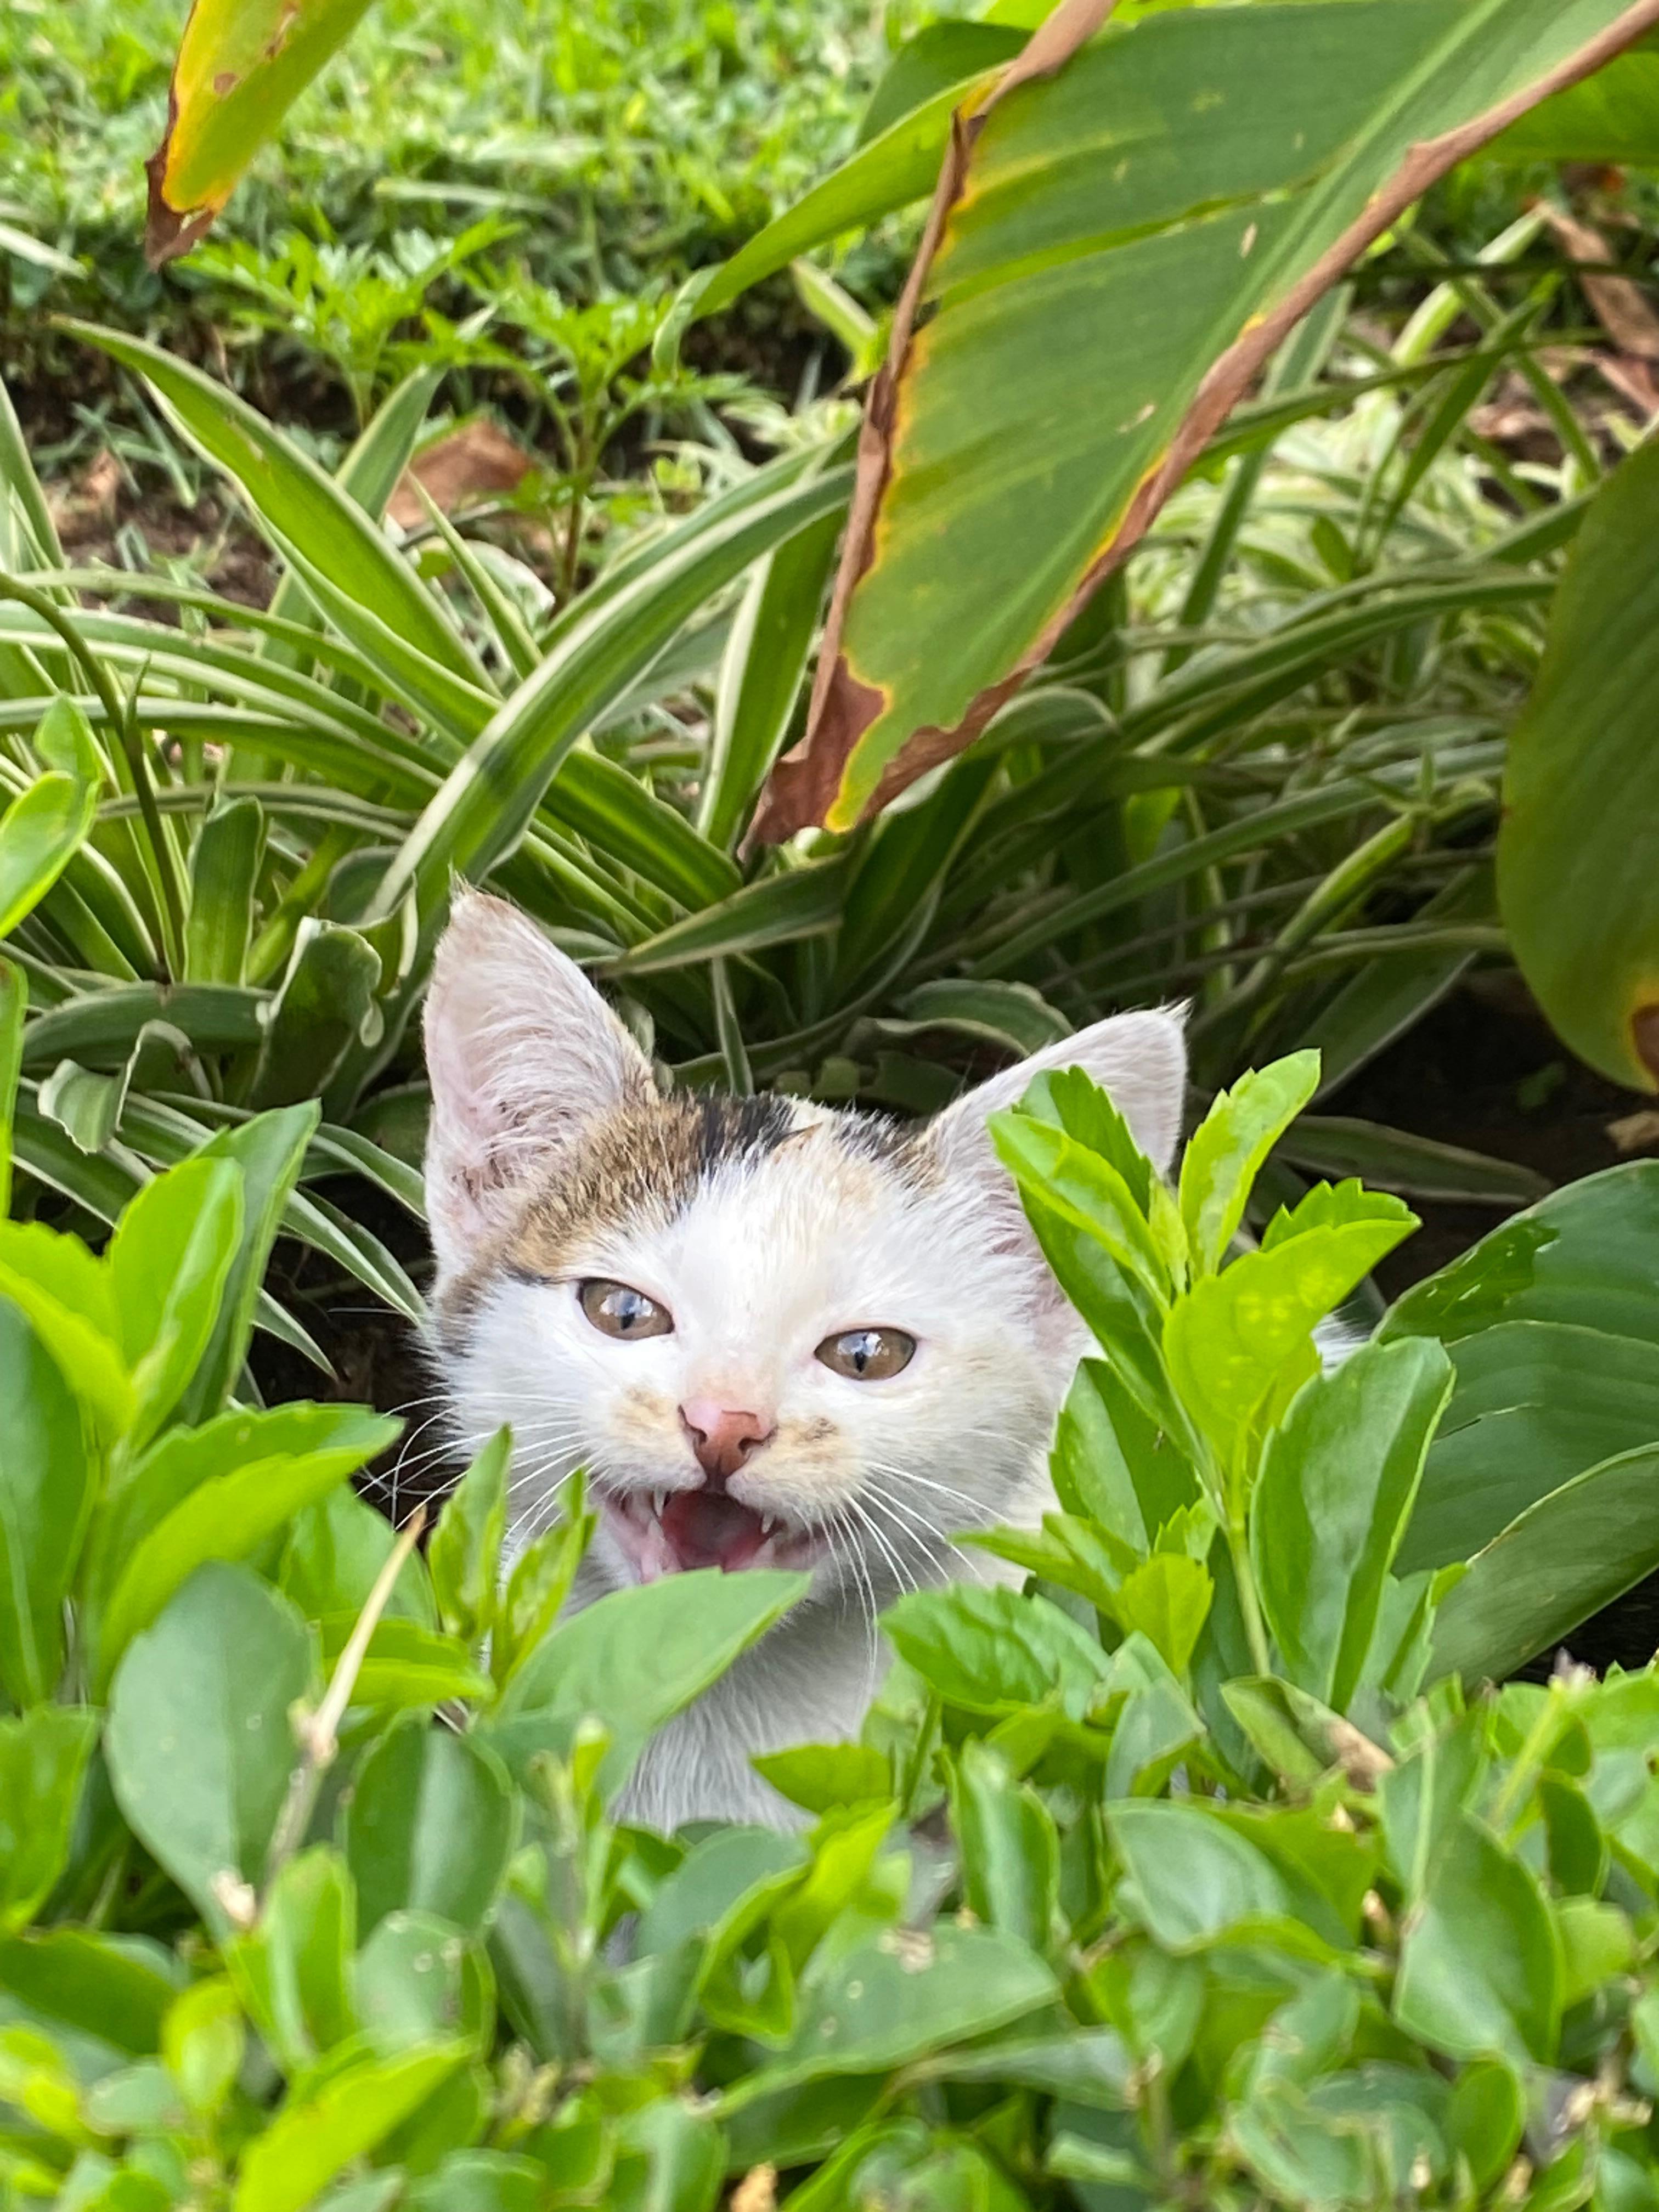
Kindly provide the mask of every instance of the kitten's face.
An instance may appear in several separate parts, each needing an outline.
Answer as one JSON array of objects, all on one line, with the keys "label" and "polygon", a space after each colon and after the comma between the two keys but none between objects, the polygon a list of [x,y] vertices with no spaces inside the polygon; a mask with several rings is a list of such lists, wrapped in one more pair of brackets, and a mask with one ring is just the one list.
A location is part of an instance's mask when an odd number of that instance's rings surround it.
[{"label": "kitten's face", "polygon": [[[601,1517],[592,1560],[614,1585],[699,1566],[810,1568],[813,1598],[870,1606],[951,1571],[950,1534],[1032,1510],[1040,1498],[1042,1449],[1081,1345],[983,1135],[984,1115],[1020,1094],[1034,1067],[1014,1070],[925,1128],[904,1129],[783,1099],[655,1095],[646,1064],[580,974],[509,908],[469,896],[441,949],[427,1023],[435,1106],[428,1191],[441,1269],[435,1302],[439,1352],[459,1431],[475,1447],[505,1422],[514,1431],[513,1528],[520,1545],[550,1520],[564,1476],[585,1465]],[[1151,1069],[1156,1091],[1139,1133],[1166,1155],[1180,1110],[1179,1028],[1165,1016],[1132,1016],[1086,1034],[1044,1060],[1084,1059],[1107,1030],[1133,1050],[1139,1076],[1114,1082],[1121,1103]]]}]

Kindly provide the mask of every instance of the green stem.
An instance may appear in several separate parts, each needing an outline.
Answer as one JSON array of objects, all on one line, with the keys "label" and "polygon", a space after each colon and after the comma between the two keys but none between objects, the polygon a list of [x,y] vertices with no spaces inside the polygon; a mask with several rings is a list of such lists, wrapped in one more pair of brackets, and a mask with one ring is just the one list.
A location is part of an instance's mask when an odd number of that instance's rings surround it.
[{"label": "green stem", "polygon": [[1229,1519],[1228,1540],[1243,1620],[1254,1664],[1258,1674],[1267,1677],[1273,1673],[1272,1656],[1249,1557],[1246,1529],[1243,1520]]},{"label": "green stem", "polygon": [[0,599],[10,599],[24,606],[52,629],[85,672],[126,759],[161,898],[162,981],[182,974],[185,927],[182,893],[156,799],[137,715],[124,707],[105,669],[63,610],[46,594],[10,577],[0,575]]}]

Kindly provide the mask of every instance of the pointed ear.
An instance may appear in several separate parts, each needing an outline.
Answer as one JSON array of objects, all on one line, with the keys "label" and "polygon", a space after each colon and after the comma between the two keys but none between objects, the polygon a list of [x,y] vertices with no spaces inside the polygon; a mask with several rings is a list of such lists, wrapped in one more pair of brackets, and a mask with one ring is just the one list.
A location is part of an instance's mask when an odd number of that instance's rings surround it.
[{"label": "pointed ear", "polygon": [[527,1175],[574,1148],[586,1126],[620,1103],[650,1095],[653,1079],[643,1054],[580,970],[525,916],[500,899],[467,891],[458,897],[436,951],[424,1012],[425,1051],[434,1103],[425,1163],[427,1210],[441,1279],[466,1261],[482,1242],[507,1224]]},{"label": "pointed ear", "polygon": [[995,1155],[985,1124],[991,1115],[1017,1103],[1035,1077],[1043,1071],[1079,1066],[1109,1094],[1160,1175],[1168,1171],[1181,1132],[1186,1074],[1182,1008],[1129,1012],[1103,1020],[994,1076],[943,1110],[933,1124],[933,1138],[947,1180],[975,1183],[994,1218],[1006,1218],[1010,1236],[1024,1243],[1030,1237],[1011,1179]]}]

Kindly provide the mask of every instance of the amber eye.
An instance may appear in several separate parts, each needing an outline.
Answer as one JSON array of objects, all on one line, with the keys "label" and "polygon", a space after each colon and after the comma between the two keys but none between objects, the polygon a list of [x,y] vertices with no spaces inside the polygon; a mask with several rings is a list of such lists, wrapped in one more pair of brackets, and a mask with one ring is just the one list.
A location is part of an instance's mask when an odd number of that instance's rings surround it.
[{"label": "amber eye", "polygon": [[915,1340],[907,1333],[895,1328],[862,1328],[827,1338],[817,1347],[817,1359],[836,1373],[854,1380],[882,1380],[896,1375],[908,1364],[916,1349]]},{"label": "amber eye", "polygon": [[585,1281],[579,1285],[579,1301],[586,1317],[596,1328],[611,1337],[633,1340],[672,1333],[672,1319],[666,1309],[638,1290],[615,1281],[596,1279]]}]

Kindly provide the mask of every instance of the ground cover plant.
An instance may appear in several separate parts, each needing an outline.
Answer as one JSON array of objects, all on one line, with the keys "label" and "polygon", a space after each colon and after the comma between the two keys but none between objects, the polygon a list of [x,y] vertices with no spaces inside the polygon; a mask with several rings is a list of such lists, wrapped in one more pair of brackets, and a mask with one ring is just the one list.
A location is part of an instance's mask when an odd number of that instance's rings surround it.
[{"label": "ground cover plant", "polygon": [[[1654,1169],[1637,1164],[1548,1200],[1408,1297],[1341,1370],[1321,1375],[1312,1329],[1413,1220],[1400,1200],[1321,1184],[1248,1253],[1228,1255],[1255,1170],[1317,1078],[1306,1055],[1247,1076],[1200,1126],[1173,1193],[1158,1182],[1107,1099],[1078,1073],[1042,1079],[995,1130],[1045,1249],[1097,1335],[1055,1440],[1056,1513],[977,1540],[1032,1576],[1027,1590],[964,1585],[904,1597],[885,1619],[897,1662],[860,1742],[776,1753],[763,1765],[799,1826],[651,1834],[616,1823],[614,1801],[643,1741],[799,1595],[789,1574],[678,1575],[557,1618],[587,1528],[580,1502],[499,1581],[507,1440],[488,1448],[444,1506],[424,1558],[349,1487],[387,1425],[353,1407],[229,1405],[275,1216],[260,1183],[295,1174],[316,1108],[273,1109],[148,1184],[101,1257],[37,1224],[0,1231],[0,1341],[12,1428],[0,1492],[1,1796],[0,2178],[16,2205],[647,2206],[925,2205],[1646,2203],[1654,2187],[1653,1674],[1481,1687],[1650,1562],[1629,1547],[1630,1500],[1651,1485]],[[1568,1441],[1541,1343],[1567,1352],[1599,1409]]]}]

